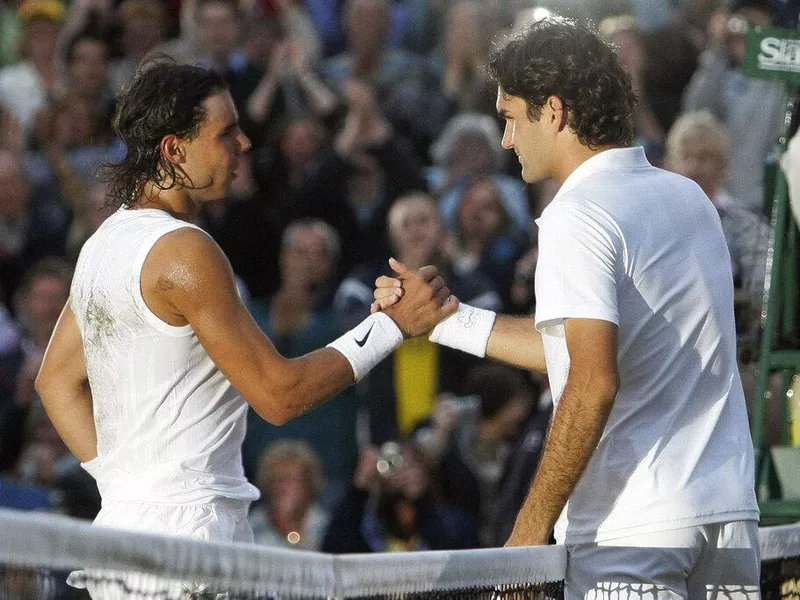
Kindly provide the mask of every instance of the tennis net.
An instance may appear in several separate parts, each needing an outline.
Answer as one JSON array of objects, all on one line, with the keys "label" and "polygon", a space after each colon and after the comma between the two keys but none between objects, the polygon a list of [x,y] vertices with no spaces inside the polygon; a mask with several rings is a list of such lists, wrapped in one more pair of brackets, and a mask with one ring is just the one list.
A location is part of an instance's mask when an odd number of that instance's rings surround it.
[{"label": "tennis net", "polygon": [[[208,543],[179,538],[92,527],[89,523],[56,515],[0,510],[0,600],[86,599],[121,600],[125,599],[306,600],[362,599],[389,600],[502,600],[562,598],[566,556],[561,546],[357,555],[334,555],[240,544]],[[761,528],[762,599],[800,600],[800,525]]]},{"label": "tennis net", "polygon": [[0,510],[0,599],[8,600],[89,598],[114,599],[251,599],[300,600],[354,598],[419,600],[531,598],[561,598],[566,558],[562,548],[553,547],[421,552],[400,554],[334,555],[240,544],[205,543],[186,539],[92,527],[88,523],[60,516]]}]

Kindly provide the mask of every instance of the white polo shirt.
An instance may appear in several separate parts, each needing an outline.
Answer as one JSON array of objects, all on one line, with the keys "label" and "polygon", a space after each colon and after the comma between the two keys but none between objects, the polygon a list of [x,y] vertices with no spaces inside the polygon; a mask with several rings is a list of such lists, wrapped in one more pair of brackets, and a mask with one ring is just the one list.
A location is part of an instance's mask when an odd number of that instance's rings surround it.
[{"label": "white polo shirt", "polygon": [[539,256],[536,274],[536,326],[542,333],[551,389],[557,405],[567,380],[569,361],[563,323],[566,318],[602,319],[618,325],[618,366],[621,385],[601,440],[556,526],[556,538],[563,543],[602,541],[630,534],[759,517],[754,490],[753,449],[737,362],[730,260],[717,211],[694,181],[649,165],[641,147],[606,150],[583,163],[570,175],[539,220]]}]

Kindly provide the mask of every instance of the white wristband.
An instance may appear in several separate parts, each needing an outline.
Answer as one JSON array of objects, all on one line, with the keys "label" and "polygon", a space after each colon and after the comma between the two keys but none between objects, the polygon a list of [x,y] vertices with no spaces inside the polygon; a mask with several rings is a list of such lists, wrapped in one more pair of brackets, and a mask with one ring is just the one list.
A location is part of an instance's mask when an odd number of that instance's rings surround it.
[{"label": "white wristband", "polygon": [[470,306],[464,303],[460,303],[456,312],[440,323],[434,328],[429,337],[430,341],[480,357],[485,357],[488,342],[496,316],[495,312]]},{"label": "white wristband", "polygon": [[404,339],[401,331],[395,322],[386,313],[379,312],[372,314],[354,328],[332,342],[327,347],[335,349],[345,356],[351,365],[356,382],[364,376],[375,366],[400,346]]}]

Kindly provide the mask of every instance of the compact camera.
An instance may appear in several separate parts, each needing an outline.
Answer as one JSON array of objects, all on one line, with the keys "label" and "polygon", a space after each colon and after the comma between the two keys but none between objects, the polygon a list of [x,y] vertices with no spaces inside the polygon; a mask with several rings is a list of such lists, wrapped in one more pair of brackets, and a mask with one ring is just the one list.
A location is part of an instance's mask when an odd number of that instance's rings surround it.
[{"label": "compact camera", "polygon": [[381,476],[389,476],[396,472],[402,465],[404,460],[403,458],[401,445],[397,442],[389,441],[381,445],[379,455],[376,464],[376,469]]}]

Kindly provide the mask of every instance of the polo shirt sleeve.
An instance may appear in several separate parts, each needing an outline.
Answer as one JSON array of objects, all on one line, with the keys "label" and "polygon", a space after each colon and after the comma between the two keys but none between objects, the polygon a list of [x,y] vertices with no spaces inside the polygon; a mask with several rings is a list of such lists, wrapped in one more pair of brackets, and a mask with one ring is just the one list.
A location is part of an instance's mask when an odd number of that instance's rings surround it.
[{"label": "polo shirt sleeve", "polygon": [[604,320],[619,325],[617,294],[617,285],[622,245],[618,229],[608,217],[581,204],[564,200],[551,203],[539,219],[539,253],[535,279],[536,301],[536,327],[541,330],[560,324],[567,318],[583,318]]}]

